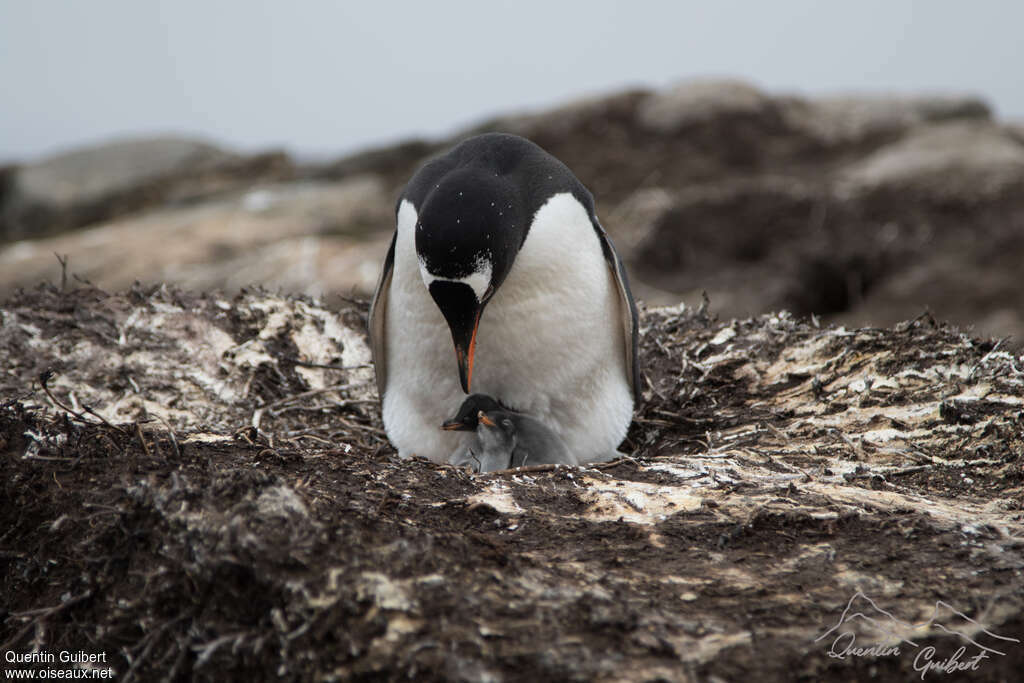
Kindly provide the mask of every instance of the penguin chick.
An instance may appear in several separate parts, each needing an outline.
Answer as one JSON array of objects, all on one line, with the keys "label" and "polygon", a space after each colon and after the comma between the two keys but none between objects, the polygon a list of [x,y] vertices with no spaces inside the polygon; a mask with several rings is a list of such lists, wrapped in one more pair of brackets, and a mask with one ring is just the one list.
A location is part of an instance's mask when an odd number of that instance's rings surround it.
[{"label": "penguin chick", "polygon": [[440,427],[446,431],[455,431],[476,432],[478,425],[478,414],[481,412],[505,410],[503,406],[491,396],[483,394],[472,394],[464,400],[455,416],[443,423]]},{"label": "penguin chick", "polygon": [[449,463],[459,467],[469,466],[473,471],[484,472],[509,468],[511,449],[503,455],[499,453],[484,463],[484,448],[477,433],[479,424],[478,415],[486,411],[499,411],[504,410],[503,406],[491,396],[483,394],[472,394],[463,401],[455,416],[445,421],[441,426],[441,430],[450,431],[468,432],[464,441],[464,448],[453,454]]},{"label": "penguin chick", "polygon": [[555,432],[538,420],[528,415],[506,410],[481,411],[477,412],[477,438],[481,447],[481,453],[477,456],[480,461],[482,472],[541,464],[554,464],[577,465],[578,461]]}]

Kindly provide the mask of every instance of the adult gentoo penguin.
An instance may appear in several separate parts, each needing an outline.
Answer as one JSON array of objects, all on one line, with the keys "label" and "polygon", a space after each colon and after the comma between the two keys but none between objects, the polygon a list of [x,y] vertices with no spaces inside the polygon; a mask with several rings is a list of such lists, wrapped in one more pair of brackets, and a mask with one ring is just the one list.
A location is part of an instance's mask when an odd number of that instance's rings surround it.
[{"label": "adult gentoo penguin", "polygon": [[564,164],[527,139],[507,134],[487,134],[469,138],[416,171],[397,203],[397,227],[382,269],[370,313],[371,344],[386,433],[403,458],[416,454],[442,463],[465,452],[467,434],[439,428],[472,390],[492,396],[507,407],[536,416],[562,439],[581,464],[612,458],[629,425],[638,385],[636,308],[623,265],[596,216],[592,196]]}]

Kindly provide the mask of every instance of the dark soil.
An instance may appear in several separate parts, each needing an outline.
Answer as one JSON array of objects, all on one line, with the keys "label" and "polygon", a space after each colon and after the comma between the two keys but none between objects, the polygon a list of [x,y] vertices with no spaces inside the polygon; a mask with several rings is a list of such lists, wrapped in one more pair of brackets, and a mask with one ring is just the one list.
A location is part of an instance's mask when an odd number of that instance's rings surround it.
[{"label": "dark soil", "polygon": [[[97,366],[75,367],[83,338],[125,357],[144,348],[160,348],[190,373],[165,336],[117,338],[130,311],[176,306],[210,320],[238,343],[260,336],[259,292],[243,293],[226,312],[214,298],[160,289],[109,295],[87,288],[23,292],[4,305],[0,386],[0,596],[0,651],[104,651],[119,680],[787,680],[813,681],[910,680],[918,652],[934,646],[937,660],[951,655],[963,641],[934,627],[898,656],[828,657],[830,639],[820,640],[858,590],[903,621],[920,621],[942,599],[1002,637],[1024,638],[1024,436],[1020,360],[924,318],[889,330],[838,331],[777,315],[723,324],[699,310],[646,310],[642,350],[645,396],[623,449],[634,457],[602,468],[477,475],[416,459],[401,462],[383,438],[376,406],[352,403],[272,413],[274,401],[311,389],[292,363],[263,363],[241,402],[218,407],[221,441],[192,439],[199,430],[143,420],[106,425],[83,408],[76,416],[49,403],[38,376],[47,369],[99,383]],[[1024,644],[1000,641],[1002,653],[941,680],[1017,681],[1024,666]],[[622,489],[623,509],[646,518],[601,515],[595,498]],[[34,324],[53,346],[43,351],[14,327]],[[346,303],[340,318],[355,328],[365,306]],[[287,359],[299,352],[282,334],[271,346]],[[856,393],[850,383],[870,370],[880,381]],[[896,429],[901,446],[887,450],[881,429]],[[654,499],[667,491],[678,508],[655,509]],[[141,373],[132,378],[142,395],[157,391]],[[247,425],[251,412],[268,410],[259,430]],[[129,380],[112,373],[105,381],[131,391]],[[983,387],[988,397],[971,401],[964,393]]]}]

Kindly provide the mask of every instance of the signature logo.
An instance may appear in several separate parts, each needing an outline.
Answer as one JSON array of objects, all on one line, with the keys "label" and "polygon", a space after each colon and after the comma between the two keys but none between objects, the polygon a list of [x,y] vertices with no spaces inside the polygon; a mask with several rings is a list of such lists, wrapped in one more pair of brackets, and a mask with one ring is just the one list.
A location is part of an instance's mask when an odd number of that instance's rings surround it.
[{"label": "signature logo", "polygon": [[[827,655],[841,660],[853,657],[900,657],[906,652],[914,652],[913,668],[924,678],[930,673],[951,673],[963,671],[977,671],[986,659],[1005,655],[1009,647],[1021,643],[1018,639],[994,633],[942,600],[936,601],[930,616],[922,622],[910,623],[902,620],[877,605],[870,597],[859,591],[850,598],[837,623],[816,638],[815,642],[823,641],[829,645]],[[939,652],[935,646],[921,647],[917,641],[936,632],[944,633],[956,637],[957,650]]]}]

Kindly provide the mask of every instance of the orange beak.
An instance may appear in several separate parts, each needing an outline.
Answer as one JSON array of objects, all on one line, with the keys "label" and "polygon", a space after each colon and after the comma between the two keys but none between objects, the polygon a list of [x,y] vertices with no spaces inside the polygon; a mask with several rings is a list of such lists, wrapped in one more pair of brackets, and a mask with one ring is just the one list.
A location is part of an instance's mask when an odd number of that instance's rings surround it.
[{"label": "orange beak", "polygon": [[479,300],[474,290],[464,283],[441,280],[435,280],[429,286],[429,292],[446,320],[451,333],[456,354],[461,387],[466,394],[470,394],[473,371],[477,334],[481,316],[486,303],[486,293],[483,301]]},{"label": "orange beak", "polygon": [[460,339],[455,339],[455,345],[460,376],[460,382],[465,393],[469,394],[471,391],[471,385],[475,354],[475,350],[477,335],[482,308],[478,308],[475,314],[471,331],[469,338],[468,343]]},{"label": "orange beak", "polygon": [[478,414],[478,418],[479,422],[489,427],[495,427],[497,426],[495,422],[489,418],[487,416],[482,410]]}]

